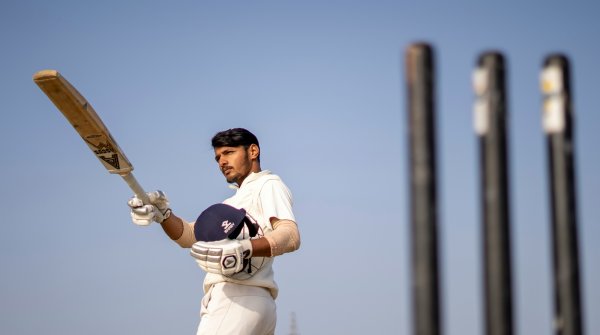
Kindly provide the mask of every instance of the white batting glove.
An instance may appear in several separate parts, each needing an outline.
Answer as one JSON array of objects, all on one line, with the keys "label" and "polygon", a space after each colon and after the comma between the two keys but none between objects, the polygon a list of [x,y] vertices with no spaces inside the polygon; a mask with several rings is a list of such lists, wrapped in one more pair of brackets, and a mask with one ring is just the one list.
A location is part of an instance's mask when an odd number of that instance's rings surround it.
[{"label": "white batting glove", "polygon": [[168,199],[165,193],[159,190],[152,192],[148,192],[147,195],[149,199],[151,204],[157,207],[160,212],[163,213],[167,212],[170,208],[169,209],[170,204]]},{"label": "white batting glove", "polygon": [[161,223],[170,216],[171,210],[169,207],[169,202],[165,194],[161,191],[156,191],[154,192],[148,192],[147,195],[150,200],[150,204],[144,204],[143,201],[135,196],[128,201],[128,205],[131,209],[131,217],[134,224],[142,226],[146,226],[153,222]]},{"label": "white batting glove", "polygon": [[252,245],[250,239],[238,240],[225,239],[220,241],[206,242],[201,241],[194,243],[191,249],[191,254],[195,259],[199,267],[205,271],[210,273],[214,273],[229,276],[233,275],[243,270],[245,265],[244,260],[249,259],[252,255]]}]

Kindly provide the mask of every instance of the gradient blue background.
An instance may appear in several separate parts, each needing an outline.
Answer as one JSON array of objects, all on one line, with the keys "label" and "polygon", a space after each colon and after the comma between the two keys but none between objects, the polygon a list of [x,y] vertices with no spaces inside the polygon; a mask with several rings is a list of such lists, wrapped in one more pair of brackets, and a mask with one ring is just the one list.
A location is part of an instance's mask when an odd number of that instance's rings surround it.
[{"label": "gradient blue background", "polygon": [[508,59],[511,194],[516,328],[519,334],[550,334],[552,322],[551,258],[545,142],[540,119],[539,70],[546,54],[563,51],[572,59],[576,137],[576,156],[583,299],[587,334],[600,333],[600,258],[599,153],[599,6],[590,0],[571,4],[557,1],[499,2],[454,1],[447,3],[428,1],[27,1],[3,0],[0,4],[0,32],[2,71],[0,83],[2,162],[0,205],[2,228],[0,235],[0,334],[195,334],[203,275],[186,251],[169,241],[158,226],[140,228],[131,224],[126,202],[132,193],[118,177],[107,174],[63,117],[31,80],[34,71],[57,68],[88,98],[136,167],[135,175],[148,190],[162,189],[169,195],[175,213],[192,221],[206,207],[231,195],[215,164],[209,140],[215,132],[232,127],[247,127],[261,140],[263,166],[281,175],[295,195],[295,209],[303,240],[301,251],[278,258],[274,269],[280,288],[277,334],[287,334],[294,311],[301,334],[407,334],[411,331],[406,124],[403,55],[408,44],[425,40],[435,46],[438,78],[438,129],[443,322],[447,335],[482,334],[481,264],[477,141],[473,132],[471,74],[479,53],[492,49],[502,51]]}]

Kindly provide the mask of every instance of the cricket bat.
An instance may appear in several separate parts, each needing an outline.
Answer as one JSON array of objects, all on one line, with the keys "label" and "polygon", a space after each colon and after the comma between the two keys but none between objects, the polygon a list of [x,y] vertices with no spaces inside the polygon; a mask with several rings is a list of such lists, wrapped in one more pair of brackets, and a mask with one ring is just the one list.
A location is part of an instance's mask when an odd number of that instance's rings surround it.
[{"label": "cricket bat", "polygon": [[111,135],[108,129],[87,100],[56,70],[43,70],[34,74],[33,80],[48,97],[65,117],[104,166],[110,173],[120,175],[135,194],[139,198],[146,204],[150,203],[144,190],[132,174],[133,166]]}]

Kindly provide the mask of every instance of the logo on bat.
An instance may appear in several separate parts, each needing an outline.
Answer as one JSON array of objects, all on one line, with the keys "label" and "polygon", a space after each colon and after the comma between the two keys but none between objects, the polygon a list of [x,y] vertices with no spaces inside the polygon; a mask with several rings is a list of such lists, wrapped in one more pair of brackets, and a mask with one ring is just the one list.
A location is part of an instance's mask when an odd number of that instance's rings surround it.
[{"label": "logo on bat", "polygon": [[97,157],[98,157],[115,168],[118,169],[120,168],[119,159],[118,160],[118,155],[115,153],[109,157],[97,155]]},{"label": "logo on bat", "polygon": [[[100,141],[97,146],[86,139],[84,139],[92,149],[98,158],[102,160],[114,168],[119,169],[120,165],[118,155],[115,150],[113,146],[108,142],[104,143]],[[103,154],[112,154],[111,156]]]}]

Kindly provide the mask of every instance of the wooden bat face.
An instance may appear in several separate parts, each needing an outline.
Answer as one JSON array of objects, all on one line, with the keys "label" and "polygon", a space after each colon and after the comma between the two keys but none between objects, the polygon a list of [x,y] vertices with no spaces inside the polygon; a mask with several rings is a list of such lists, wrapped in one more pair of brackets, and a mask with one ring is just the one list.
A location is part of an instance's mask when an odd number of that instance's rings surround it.
[{"label": "wooden bat face", "polygon": [[87,101],[58,71],[52,70],[42,70],[33,75],[33,80],[50,99],[62,113],[109,172],[116,174],[125,175],[132,171],[133,167],[108,130],[93,108]]}]

